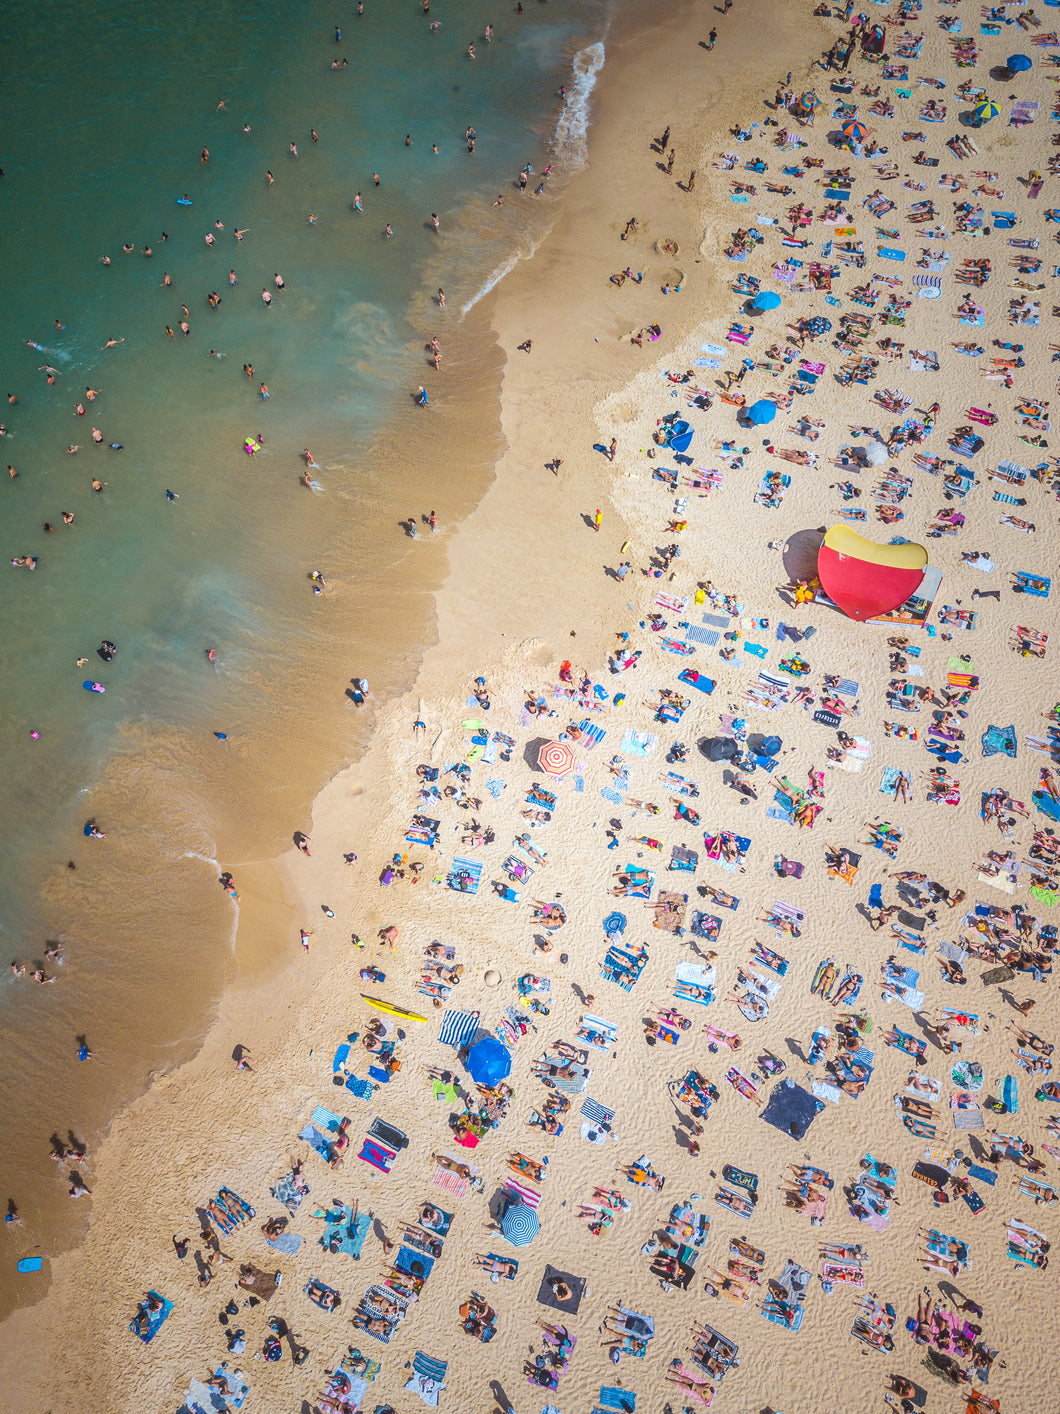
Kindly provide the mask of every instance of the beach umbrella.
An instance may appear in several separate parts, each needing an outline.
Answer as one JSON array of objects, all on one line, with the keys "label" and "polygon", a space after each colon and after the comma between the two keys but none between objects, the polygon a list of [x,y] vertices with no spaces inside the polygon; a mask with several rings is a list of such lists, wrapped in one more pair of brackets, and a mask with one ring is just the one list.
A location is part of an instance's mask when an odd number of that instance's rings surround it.
[{"label": "beach umbrella", "polygon": [[973,111],[973,117],[978,125],[984,124],[1000,114],[1000,110],[996,104],[989,100],[986,100],[978,105]]},{"label": "beach umbrella", "polygon": [[473,1046],[469,1052],[466,1064],[468,1070],[476,1084],[492,1087],[507,1077],[511,1069],[511,1054],[499,1040],[491,1036],[487,1036]]},{"label": "beach umbrella", "polygon": [[574,770],[577,760],[575,752],[568,742],[555,741],[543,744],[538,757],[538,764],[545,773],[557,779],[563,778]]},{"label": "beach umbrella", "polygon": [[814,316],[809,320],[808,329],[811,335],[818,337],[830,331],[832,327],[831,321],[827,318],[823,316]]},{"label": "beach umbrella", "polygon": [[759,399],[746,410],[746,418],[753,425],[763,425],[769,423],[775,418],[777,409],[775,403],[768,399]]},{"label": "beach umbrella", "polygon": [[875,440],[868,443],[865,449],[865,460],[869,466],[879,466],[885,464],[888,459],[888,452],[886,446],[880,442]]},{"label": "beach umbrella", "polygon": [[776,293],[768,290],[759,293],[754,299],[753,304],[753,309],[764,311],[779,308],[782,302],[781,297]]},{"label": "beach umbrella", "polygon": [[820,104],[820,100],[816,94],[811,91],[807,91],[800,96],[799,105],[803,110],[813,110]]},{"label": "beach umbrella", "polygon": [[857,120],[850,120],[841,127],[842,135],[852,142],[861,142],[868,135],[868,130],[864,124]]},{"label": "beach umbrella", "polygon": [[507,1206],[501,1221],[501,1233],[514,1247],[521,1247],[529,1244],[540,1230],[540,1223],[536,1211],[524,1202],[518,1202]]},{"label": "beach umbrella", "polygon": [[1025,55],[1020,54],[1016,54],[1009,57],[1006,62],[1006,68],[1011,72],[1022,72],[1030,70],[1033,67],[1031,58]]}]

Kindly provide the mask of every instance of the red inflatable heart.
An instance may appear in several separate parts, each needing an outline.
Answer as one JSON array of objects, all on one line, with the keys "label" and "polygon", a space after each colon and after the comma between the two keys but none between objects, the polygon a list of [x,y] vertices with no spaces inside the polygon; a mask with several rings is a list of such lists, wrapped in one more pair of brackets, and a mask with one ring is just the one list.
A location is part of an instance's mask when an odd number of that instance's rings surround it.
[{"label": "red inflatable heart", "polygon": [[818,576],[825,593],[850,617],[861,622],[895,610],[915,593],[921,582],[928,557],[926,549],[918,544],[881,545],[867,539],[844,524],[828,529],[818,554]]}]

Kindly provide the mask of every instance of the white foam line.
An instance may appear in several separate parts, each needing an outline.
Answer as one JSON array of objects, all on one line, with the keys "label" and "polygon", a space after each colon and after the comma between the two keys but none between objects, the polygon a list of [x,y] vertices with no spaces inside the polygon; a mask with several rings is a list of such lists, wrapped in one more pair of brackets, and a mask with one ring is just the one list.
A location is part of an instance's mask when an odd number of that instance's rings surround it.
[{"label": "white foam line", "polygon": [[[566,94],[564,105],[556,124],[552,145],[565,170],[573,171],[585,164],[587,154],[587,140],[590,112],[590,100],[597,76],[605,61],[605,47],[601,40],[577,52],[573,61],[574,79]],[[494,270],[480,289],[462,308],[461,313],[466,314],[479,302],[523,259],[529,259],[536,251],[539,241],[526,249],[513,253]]]}]

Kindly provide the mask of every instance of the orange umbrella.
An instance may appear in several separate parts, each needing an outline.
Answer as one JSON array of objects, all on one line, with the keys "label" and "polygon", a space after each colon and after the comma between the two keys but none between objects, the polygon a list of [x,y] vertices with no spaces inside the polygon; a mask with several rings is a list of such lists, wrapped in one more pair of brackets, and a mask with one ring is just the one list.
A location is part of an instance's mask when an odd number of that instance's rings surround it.
[{"label": "orange umbrella", "polygon": [[576,756],[572,747],[566,742],[556,741],[547,743],[539,751],[538,764],[545,773],[556,779],[562,778],[574,771],[576,764]]}]

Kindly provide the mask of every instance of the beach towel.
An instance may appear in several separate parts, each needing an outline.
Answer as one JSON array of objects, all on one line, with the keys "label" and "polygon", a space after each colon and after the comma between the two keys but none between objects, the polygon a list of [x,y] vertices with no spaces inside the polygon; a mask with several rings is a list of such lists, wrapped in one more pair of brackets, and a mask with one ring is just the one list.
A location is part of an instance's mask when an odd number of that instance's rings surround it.
[{"label": "beach towel", "polygon": [[140,1310],[144,1319],[138,1320],[134,1318],[129,1325],[129,1329],[145,1344],[150,1343],[173,1309],[173,1302],[165,1298],[152,1289],[148,1297],[162,1301],[162,1307],[157,1311],[149,1311],[145,1305],[141,1305]]},{"label": "beach towel", "polygon": [[464,1198],[470,1190],[471,1184],[470,1180],[438,1164],[432,1180],[432,1184],[455,1197]]},{"label": "beach towel", "polygon": [[[719,630],[703,628],[696,625],[686,624],[680,624],[690,642],[713,646],[719,642]],[[683,678],[684,674],[678,675]]]},{"label": "beach towel", "polygon": [[444,1378],[447,1368],[447,1363],[428,1356],[418,1350],[412,1363],[413,1375],[404,1385],[404,1389],[414,1391],[426,1405],[433,1407],[438,1407],[440,1392],[445,1389]]},{"label": "beach towel", "polygon": [[1012,758],[1017,756],[1017,740],[1014,725],[1006,727],[998,727],[991,724],[981,737],[982,755],[986,757],[999,753],[1003,753]]},{"label": "beach towel", "polygon": [[328,1251],[345,1253],[355,1260],[359,1260],[368,1233],[372,1224],[372,1213],[359,1213],[355,1219],[353,1208],[347,1205],[336,1209],[329,1210],[327,1224],[318,1243]]},{"label": "beach towel", "polygon": [[391,1167],[396,1156],[395,1151],[389,1149],[375,1141],[365,1137],[357,1157],[384,1173],[389,1173]]},{"label": "beach towel", "polygon": [[658,737],[651,733],[629,729],[624,735],[619,749],[623,753],[646,758],[654,749],[658,742]]},{"label": "beach towel", "polygon": [[520,1182],[510,1174],[503,1181],[502,1189],[521,1203],[536,1211],[540,1203],[541,1195],[537,1189]]},{"label": "beach towel", "polygon": [[471,1039],[478,1027],[480,1013],[451,1010],[446,1010],[443,1016],[438,1038],[439,1042],[458,1049]]},{"label": "beach towel", "polygon": [[196,1379],[191,1380],[185,1396],[185,1403],[179,1414],[221,1414],[225,1411],[242,1408],[249,1393],[249,1385],[226,1365],[222,1365],[213,1373],[224,1378],[227,1387],[224,1393],[215,1387],[211,1387]]},{"label": "beach towel", "polygon": [[622,1414],[634,1414],[636,1407],[636,1396],[635,1392],[619,1387],[601,1386],[600,1391],[599,1403],[604,1409],[618,1411]]},{"label": "beach towel", "polygon": [[278,1180],[270,1191],[271,1195],[287,1208],[289,1212],[294,1213],[310,1190],[307,1185],[304,1189],[299,1189],[294,1186],[291,1175],[289,1174]]},{"label": "beach towel", "polygon": [[586,1097],[581,1107],[581,1113],[589,1123],[610,1126],[614,1118],[614,1110],[603,1105],[590,1097]]},{"label": "beach towel", "polygon": [[617,1025],[591,1013],[586,1013],[582,1016],[579,1039],[587,1046],[607,1053],[617,1038]]},{"label": "beach towel", "polygon": [[470,895],[477,894],[483,867],[481,863],[467,858],[455,857],[450,871],[446,880],[448,888],[452,891]]},{"label": "beach towel", "polygon": [[269,1246],[282,1253],[289,1255],[295,1255],[299,1250],[303,1240],[302,1236],[285,1230],[275,1238],[267,1239]]}]

